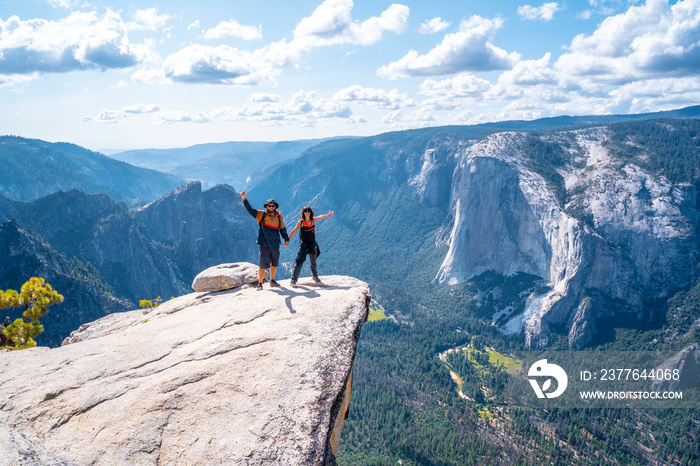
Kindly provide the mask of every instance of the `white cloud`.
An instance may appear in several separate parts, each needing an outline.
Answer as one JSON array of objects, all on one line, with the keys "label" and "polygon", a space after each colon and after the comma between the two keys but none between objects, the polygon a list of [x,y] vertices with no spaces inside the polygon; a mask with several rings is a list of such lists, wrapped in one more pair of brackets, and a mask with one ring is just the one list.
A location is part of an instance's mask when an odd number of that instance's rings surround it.
[{"label": "white cloud", "polygon": [[382,122],[382,124],[389,126],[394,126],[400,124],[402,121],[402,116],[400,111],[395,111],[383,117]]},{"label": "white cloud", "polygon": [[420,93],[426,95],[433,97],[477,97],[488,91],[491,86],[490,82],[465,72],[459,74],[454,77],[441,80],[426,79],[420,86]]},{"label": "white cloud", "polygon": [[228,21],[221,21],[216,27],[206,30],[203,34],[204,39],[220,39],[228,37],[236,37],[245,40],[254,40],[262,38],[262,30],[261,26],[258,27],[246,25],[242,25],[235,20]]},{"label": "white cloud", "polygon": [[687,77],[678,79],[674,78],[653,79],[626,84],[614,90],[609,94],[613,101],[608,101],[605,112],[614,113],[640,113],[657,111],[670,110],[685,106],[690,102],[700,102],[700,77]]},{"label": "white cloud", "polygon": [[491,42],[496,31],[502,27],[503,21],[498,18],[491,20],[476,16],[461,23],[459,32],[446,35],[441,43],[424,55],[420,55],[414,50],[410,50],[404,57],[397,61],[381,67],[377,72],[380,76],[391,79],[413,76],[430,76],[450,74],[465,71],[485,71],[509,69],[519,60],[519,56],[516,52],[508,53],[504,50],[497,47]]},{"label": "white cloud", "polygon": [[48,4],[53,7],[56,8],[61,8],[70,9],[74,6],[77,6],[80,2],[80,0],[48,0]]},{"label": "white cloud", "polygon": [[451,110],[463,108],[465,104],[465,100],[471,102],[483,100],[484,96],[490,89],[492,85],[489,81],[477,77],[469,73],[463,72],[453,77],[441,80],[427,79],[420,86],[419,94],[420,93],[429,97],[422,102],[422,107],[431,110]]},{"label": "white cloud", "polygon": [[161,79],[187,83],[232,84],[253,85],[276,78],[284,67],[299,61],[302,56],[309,53],[316,47],[348,43],[366,45],[373,43],[381,39],[383,32],[388,31],[400,32],[405,26],[408,15],[408,8],[402,5],[392,5],[379,16],[369,18],[361,23],[353,20],[350,13],[353,5],[352,0],[326,0],[309,16],[301,19],[294,32],[294,37],[291,41],[281,40],[252,51],[242,50],[225,45],[214,47],[195,44],[184,48],[167,57],[160,71],[146,70],[135,73],[131,78],[144,82],[157,82]]},{"label": "white cloud", "polygon": [[419,30],[420,34],[429,34],[436,33],[445,29],[449,27],[451,23],[444,21],[439,17],[432,18],[433,19],[423,22]]},{"label": "white cloud", "polygon": [[194,29],[200,29],[200,20],[195,20],[195,21],[191,23],[187,26],[187,30],[190,31]]},{"label": "white cloud", "polygon": [[137,9],[133,16],[134,21],[128,23],[128,28],[131,30],[148,30],[155,31],[164,26],[166,22],[173,18],[171,15],[165,14],[159,15],[157,8]]},{"label": "white cloud", "polygon": [[203,111],[195,112],[167,109],[155,104],[140,104],[128,106],[118,110],[105,109],[96,117],[82,117],[84,122],[92,121],[114,123],[126,122],[143,114],[149,113],[153,115],[151,122],[155,124],[194,123],[210,123],[214,121],[256,121],[286,125],[293,125],[314,126],[321,120],[340,119],[351,124],[359,124],[367,121],[362,117],[354,117],[350,108],[346,103],[336,99],[318,98],[315,92],[308,92],[300,91],[287,100],[276,94],[258,93],[253,93],[242,107],[225,107],[210,111]]},{"label": "white cloud", "polygon": [[393,4],[377,17],[372,17],[361,23],[352,19],[351,12],[353,5],[353,0],[326,0],[314,10],[310,16],[304,18],[299,22],[294,31],[294,39],[305,39],[311,41],[314,46],[332,45],[345,43],[367,45],[377,42],[381,39],[385,31],[400,33],[405,29],[410,10],[406,5]]},{"label": "white cloud", "polygon": [[282,101],[282,97],[276,94],[266,93],[254,93],[250,95],[248,100],[251,102],[278,102]]},{"label": "white cloud", "polygon": [[553,69],[549,67],[549,62],[551,57],[551,53],[546,53],[541,59],[535,60],[523,60],[517,63],[511,70],[507,70],[499,76],[496,87],[506,88],[516,86],[558,85],[559,81],[559,77]]},{"label": "white cloud", "polygon": [[624,13],[606,18],[591,35],[580,34],[574,38],[567,53],[561,56],[554,68],[576,79],[587,81],[592,85],[623,84],[637,80],[676,76],[692,76],[700,72],[700,0],[682,0],[670,6],[667,0],[648,0],[645,4],[631,7]]},{"label": "white cloud", "polygon": [[5,75],[0,74],[0,88],[13,88],[17,89],[23,84],[39,77],[39,73],[32,73],[30,74],[21,75],[17,74]]},{"label": "white cloud", "polygon": [[[124,112],[119,110],[104,110],[93,120],[95,120],[101,123],[117,123],[121,122],[125,120],[126,116]],[[90,117],[84,117],[82,121],[90,121]]]},{"label": "white cloud", "polygon": [[130,42],[127,33],[127,27],[118,13],[109,10],[101,17],[94,12],[85,13],[76,12],[63,19],[55,21],[36,19],[22,21],[15,15],[4,21],[0,20],[0,75],[26,75],[34,73],[49,73],[68,72],[73,70],[122,68],[131,67],[153,54],[150,43],[134,44]]},{"label": "white cloud", "polygon": [[319,120],[337,118],[347,120],[352,118],[352,111],[346,103],[334,99],[318,98],[315,92],[308,92],[300,91],[286,101],[279,96],[272,94],[254,94],[245,105],[238,107],[229,107],[220,109],[212,113],[218,118],[233,121],[246,120],[283,122],[291,124],[300,124],[313,126]]},{"label": "white cloud", "polygon": [[203,112],[192,113],[185,111],[164,111],[160,114],[162,122],[169,124],[176,123],[211,123],[211,119]]},{"label": "white cloud", "polygon": [[146,68],[141,68],[135,71],[131,76],[132,81],[141,83],[148,84],[164,83],[169,81],[165,77],[163,70],[160,68],[144,67]]},{"label": "white cloud", "polygon": [[159,111],[161,109],[160,105],[154,104],[137,104],[135,105],[127,106],[121,109],[123,112],[129,114],[134,114],[151,113]]},{"label": "white cloud", "polygon": [[520,6],[517,11],[520,16],[527,20],[540,20],[549,21],[553,19],[555,14],[559,9],[559,4],[555,2],[549,2],[537,7],[529,5]]},{"label": "white cloud", "polygon": [[257,84],[260,80],[273,77],[279,74],[277,70],[254,53],[224,45],[214,47],[198,45],[193,45],[180,50],[169,56],[164,62],[162,70],[165,77],[174,81],[188,83],[231,84]]},{"label": "white cloud", "polygon": [[396,110],[406,106],[412,106],[416,103],[411,99],[409,99],[405,93],[400,93],[396,88],[388,92],[382,89],[369,88],[358,85],[354,85],[339,91],[333,96],[333,100],[348,102],[356,102],[369,104],[381,109],[385,109]]}]

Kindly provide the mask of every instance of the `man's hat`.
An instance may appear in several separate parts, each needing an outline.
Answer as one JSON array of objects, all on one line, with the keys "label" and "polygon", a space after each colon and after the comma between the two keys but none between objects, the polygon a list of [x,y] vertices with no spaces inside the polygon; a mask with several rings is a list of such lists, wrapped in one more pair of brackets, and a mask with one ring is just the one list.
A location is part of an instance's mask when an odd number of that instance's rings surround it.
[{"label": "man's hat", "polygon": [[271,204],[273,204],[275,207],[275,209],[279,208],[279,204],[273,199],[268,199],[264,205],[262,206],[266,207]]}]

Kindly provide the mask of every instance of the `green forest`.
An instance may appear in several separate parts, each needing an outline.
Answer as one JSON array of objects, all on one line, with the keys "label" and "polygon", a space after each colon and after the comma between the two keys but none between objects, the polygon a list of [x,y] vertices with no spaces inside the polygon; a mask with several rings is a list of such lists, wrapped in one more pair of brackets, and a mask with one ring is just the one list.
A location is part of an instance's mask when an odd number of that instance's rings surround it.
[{"label": "green forest", "polygon": [[[630,408],[606,409],[558,409],[548,410],[507,404],[504,393],[508,368],[500,361],[489,361],[489,353],[483,349],[494,347],[503,355],[518,348],[518,344],[494,334],[486,324],[463,315],[442,311],[431,317],[414,318],[410,323],[397,323],[390,319],[364,323],[353,370],[353,390],[349,416],[344,427],[338,461],[342,465],[393,465],[400,461],[405,465],[524,464],[698,464],[700,458],[700,409],[672,409],[642,410]],[[468,399],[461,398],[450,375],[450,368],[463,380],[462,392]],[[450,347],[457,348],[468,344],[469,351],[459,350],[448,355],[445,361],[440,360],[439,353]],[[651,338],[643,333],[638,338]]]},{"label": "green forest", "polygon": [[[517,295],[541,286],[539,278],[521,274],[509,278],[488,272],[460,285],[442,286],[431,284],[447,249],[435,248],[435,227],[445,219],[442,210],[421,206],[410,215],[425,219],[421,224],[402,225],[395,232],[376,215],[389,211],[401,218],[409,216],[405,206],[419,203],[397,201],[411,196],[399,188],[390,199],[380,200],[372,218],[361,219],[364,213],[358,205],[355,234],[366,239],[367,248],[358,249],[352,264],[335,259],[333,250],[351,239],[337,229],[326,259],[331,269],[353,274],[370,282],[373,295],[389,318],[364,323],[353,371],[353,390],[349,416],[344,426],[338,460],[341,465],[580,464],[700,464],[700,409],[576,408],[543,409],[520,405],[508,399],[504,390],[514,366],[519,365],[516,354],[526,351],[522,334],[505,338],[490,322],[495,310],[513,304],[517,307],[503,318],[519,313]],[[696,120],[672,121],[655,120],[611,125],[609,148],[620,163],[636,163],[652,173],[666,176],[673,181],[700,184],[700,123]],[[647,326],[631,326],[623,322],[610,322],[606,337],[592,349],[602,351],[678,351],[700,341],[700,279],[690,288],[676,292],[654,310],[656,316]],[[563,206],[574,193],[567,193],[556,167],[571,161],[558,145],[547,142],[547,133],[527,135],[523,148],[530,159],[530,168],[543,175]],[[381,251],[372,247],[379,239],[398,236],[414,238],[410,243],[383,244]],[[569,350],[565,334],[554,336],[550,350]],[[377,256],[403,258],[389,263],[373,260]],[[452,370],[461,381],[461,396],[450,374]],[[670,142],[670,157],[660,156]],[[474,299],[479,291],[486,298]],[[498,286],[499,294],[488,293]],[[583,214],[573,216],[587,221]]]}]

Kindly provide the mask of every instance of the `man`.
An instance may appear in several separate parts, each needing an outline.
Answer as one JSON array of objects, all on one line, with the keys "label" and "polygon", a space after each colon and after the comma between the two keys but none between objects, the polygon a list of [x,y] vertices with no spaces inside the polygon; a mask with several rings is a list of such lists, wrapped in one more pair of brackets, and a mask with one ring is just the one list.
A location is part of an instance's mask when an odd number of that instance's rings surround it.
[{"label": "man", "polygon": [[280,285],[275,280],[276,270],[278,266],[280,253],[279,249],[281,241],[280,236],[285,240],[284,245],[286,248],[289,243],[289,239],[282,215],[277,210],[279,204],[273,199],[269,199],[264,205],[265,210],[257,210],[253,208],[246,198],[245,190],[240,192],[245,207],[251,216],[255,218],[259,225],[259,230],[257,242],[260,252],[259,251],[258,291],[263,289],[263,283],[265,275],[265,269],[270,268],[270,287],[276,287]]}]

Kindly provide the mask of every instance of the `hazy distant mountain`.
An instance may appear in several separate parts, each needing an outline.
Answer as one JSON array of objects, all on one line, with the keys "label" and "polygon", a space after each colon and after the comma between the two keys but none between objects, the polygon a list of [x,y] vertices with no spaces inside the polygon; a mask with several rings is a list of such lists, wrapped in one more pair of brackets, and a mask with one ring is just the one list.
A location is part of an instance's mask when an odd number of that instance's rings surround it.
[{"label": "hazy distant mountain", "polygon": [[32,200],[62,190],[79,189],[86,192],[102,192],[117,200],[131,202],[137,199],[146,202],[156,199],[184,183],[183,179],[175,175],[161,173],[153,170],[136,167],[70,143],[52,143],[34,139],[28,139],[12,136],[0,136],[0,164],[3,168],[0,172],[0,193],[12,199],[21,200]]},{"label": "hazy distant mountain", "polygon": [[228,184],[239,190],[252,182],[249,178],[261,178],[260,171],[264,172],[283,162],[297,157],[309,148],[319,143],[323,139],[273,142],[236,142],[201,144],[185,148],[132,150],[116,153],[110,156],[136,166],[145,167],[178,175],[191,180],[200,180],[207,188],[219,184]]}]

